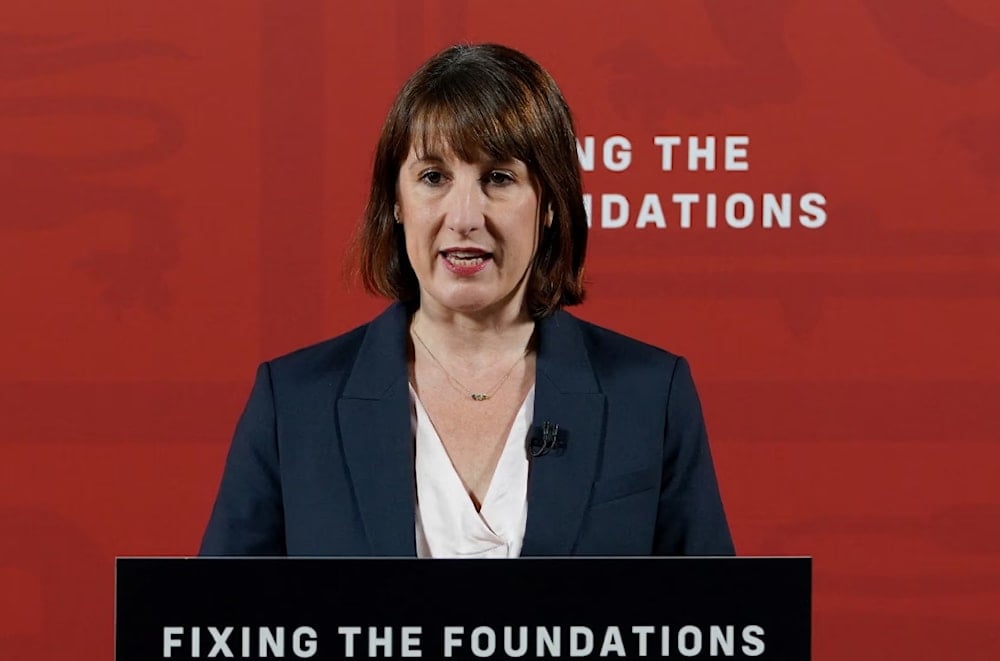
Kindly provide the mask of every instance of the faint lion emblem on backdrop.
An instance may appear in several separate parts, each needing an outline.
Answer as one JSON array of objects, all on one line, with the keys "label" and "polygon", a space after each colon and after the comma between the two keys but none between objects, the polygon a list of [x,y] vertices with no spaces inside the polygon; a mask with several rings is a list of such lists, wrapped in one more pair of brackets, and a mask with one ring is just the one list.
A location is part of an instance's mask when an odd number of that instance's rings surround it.
[{"label": "faint lion emblem on backdrop", "polygon": [[[125,219],[114,242],[126,246],[119,249],[96,249],[76,262],[78,268],[102,286],[102,302],[118,315],[128,309],[142,308],[164,318],[168,313],[170,294],[163,277],[179,258],[176,235],[176,203],[158,187],[127,182],[129,171],[165,161],[179,151],[184,142],[184,127],[176,114],[158,103],[130,96],[126,89],[95,90],[94,95],[52,93],[60,83],[51,77],[148,58],[182,59],[188,57],[176,48],[153,42],[121,40],[98,43],[76,43],[72,37],[5,35],[0,35],[0,82],[15,81],[21,90],[29,80],[39,93],[11,95],[0,92],[0,121],[17,134],[21,148],[0,147],[0,194],[4,201],[4,212],[0,219],[0,229],[3,233],[45,231],[68,227],[99,215]],[[68,152],[49,133],[54,127],[61,136],[91,129],[95,119],[112,128],[108,142],[118,137],[115,126],[152,126],[154,136],[149,142],[135,146],[112,145],[107,149],[81,153]]]},{"label": "faint lion emblem on backdrop", "polygon": [[[769,295],[780,303],[788,330],[795,338],[808,338],[820,325],[827,300],[834,297],[905,298],[917,296],[996,295],[997,287],[983,272],[926,272],[920,268],[902,272],[841,271],[844,259],[863,258],[989,257],[997,253],[1000,235],[991,231],[954,231],[949,228],[902,231],[887,224],[873,202],[845,192],[830,201],[830,217],[841,219],[825,228],[821,241],[814,236],[716,238],[710,250],[682,242],[623,243],[613,249],[625,254],[688,255],[752,254],[779,264],[782,256],[809,256],[815,263],[802,271],[749,270],[720,277],[695,270],[676,281],[643,279],[629,269],[624,258],[620,270],[603,279],[652,299],[683,295],[712,299]],[[655,126],[735,109],[749,113],[767,104],[790,105],[801,94],[809,62],[799,62],[788,44],[788,22],[806,0],[773,0],[749,1],[702,0],[700,7],[717,39],[721,64],[678,65],[671,63],[672,43],[627,43],[610,49],[595,62],[606,74],[606,97],[621,118]],[[1000,30],[959,12],[946,0],[860,0],[842,7],[870,23],[860,30],[886,45],[889,68],[911,68],[935,87],[967,86],[973,92],[995,94],[973,87],[1000,70]],[[968,155],[972,173],[993,180],[1000,172],[1000,117],[969,116],[942,128],[938,141],[950,141]],[[810,172],[803,167],[791,189],[823,190],[834,184],[820,167]]]}]

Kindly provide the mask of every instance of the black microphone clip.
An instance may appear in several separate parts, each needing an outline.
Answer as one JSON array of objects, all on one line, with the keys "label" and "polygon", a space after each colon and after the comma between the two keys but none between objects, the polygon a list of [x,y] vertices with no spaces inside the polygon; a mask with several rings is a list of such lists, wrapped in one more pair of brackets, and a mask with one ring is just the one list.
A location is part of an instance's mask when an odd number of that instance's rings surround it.
[{"label": "black microphone clip", "polygon": [[565,448],[565,441],[560,438],[559,429],[559,425],[547,421],[542,423],[541,428],[541,437],[537,434],[537,427],[529,437],[528,442],[528,453],[533,458],[543,456],[556,449],[560,450]]}]

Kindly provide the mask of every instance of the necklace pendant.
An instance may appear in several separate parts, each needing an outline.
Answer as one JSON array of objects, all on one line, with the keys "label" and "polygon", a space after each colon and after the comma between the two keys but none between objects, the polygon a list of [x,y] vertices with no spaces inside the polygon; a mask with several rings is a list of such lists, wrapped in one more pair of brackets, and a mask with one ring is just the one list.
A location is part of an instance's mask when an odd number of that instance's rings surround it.
[{"label": "necklace pendant", "polygon": [[476,401],[483,401],[488,400],[490,396],[485,393],[471,393],[471,398]]}]

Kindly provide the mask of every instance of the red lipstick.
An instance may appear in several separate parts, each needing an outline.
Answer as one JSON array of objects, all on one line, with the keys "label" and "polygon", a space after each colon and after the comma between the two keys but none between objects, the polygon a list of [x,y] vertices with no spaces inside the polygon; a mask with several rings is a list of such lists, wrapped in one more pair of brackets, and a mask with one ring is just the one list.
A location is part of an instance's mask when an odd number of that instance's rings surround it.
[{"label": "red lipstick", "polygon": [[441,251],[440,255],[446,268],[451,272],[461,277],[470,277],[482,271],[492,259],[492,254],[479,248],[460,248],[449,248]]}]

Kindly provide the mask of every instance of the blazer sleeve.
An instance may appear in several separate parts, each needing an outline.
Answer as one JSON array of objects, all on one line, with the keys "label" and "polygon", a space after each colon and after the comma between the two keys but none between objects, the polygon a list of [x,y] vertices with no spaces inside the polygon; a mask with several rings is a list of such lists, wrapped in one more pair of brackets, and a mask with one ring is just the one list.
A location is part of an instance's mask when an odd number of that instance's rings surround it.
[{"label": "blazer sleeve", "polygon": [[229,452],[217,498],[200,549],[201,556],[260,555],[286,555],[275,409],[270,367],[265,363],[258,368],[255,382],[247,404],[239,420]]},{"label": "blazer sleeve", "polygon": [[676,361],[668,393],[664,451],[663,472],[653,552],[658,555],[734,555],[734,548],[722,504],[708,443],[706,430],[700,403],[687,361],[680,356]]}]

